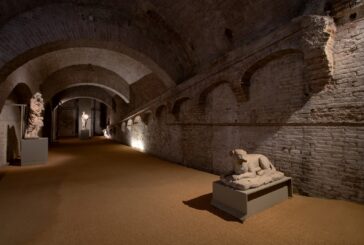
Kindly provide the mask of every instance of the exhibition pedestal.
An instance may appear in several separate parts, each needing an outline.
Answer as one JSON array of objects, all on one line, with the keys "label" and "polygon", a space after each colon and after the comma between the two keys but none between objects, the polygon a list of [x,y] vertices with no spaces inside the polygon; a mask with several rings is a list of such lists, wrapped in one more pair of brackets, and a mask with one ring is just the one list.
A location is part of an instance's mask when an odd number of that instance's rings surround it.
[{"label": "exhibition pedestal", "polygon": [[225,185],[220,181],[213,182],[213,196],[211,204],[216,207],[243,221],[249,216],[272,206],[287,199],[292,196],[292,181],[290,177],[284,177],[284,178],[262,186],[244,191],[235,189]]},{"label": "exhibition pedestal", "polygon": [[90,138],[90,131],[87,129],[83,130],[81,130],[80,133],[79,137],[81,140],[85,140]]},{"label": "exhibition pedestal", "polygon": [[29,138],[31,139],[22,139],[21,142],[21,165],[33,164],[42,163],[46,163],[48,160],[48,138],[33,138],[35,139]]}]

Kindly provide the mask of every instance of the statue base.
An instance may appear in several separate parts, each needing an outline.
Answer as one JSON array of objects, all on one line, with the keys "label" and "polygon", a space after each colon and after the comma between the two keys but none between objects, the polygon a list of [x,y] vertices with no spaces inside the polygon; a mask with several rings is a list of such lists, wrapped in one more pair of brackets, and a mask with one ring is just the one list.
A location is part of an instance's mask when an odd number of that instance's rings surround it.
[{"label": "statue base", "polygon": [[48,160],[48,138],[30,138],[26,139],[22,139],[21,142],[21,165],[36,164],[46,163]]},{"label": "statue base", "polygon": [[85,140],[90,139],[90,133],[89,129],[85,129],[80,131],[79,137],[81,140]]},{"label": "statue base", "polygon": [[281,179],[259,187],[250,189],[244,191],[235,189],[224,184],[220,181],[213,182],[213,196],[211,204],[220,209],[243,221],[248,217],[283,201],[292,196],[292,179],[289,177],[285,177]]}]

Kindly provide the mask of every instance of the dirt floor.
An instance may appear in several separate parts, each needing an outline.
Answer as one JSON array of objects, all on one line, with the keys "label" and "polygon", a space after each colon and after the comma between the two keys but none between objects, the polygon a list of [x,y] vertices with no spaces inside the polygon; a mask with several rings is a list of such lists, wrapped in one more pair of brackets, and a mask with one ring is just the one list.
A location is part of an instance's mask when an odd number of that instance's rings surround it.
[{"label": "dirt floor", "polygon": [[46,165],[23,167],[6,167],[0,169],[0,245],[23,244],[51,245],[60,244],[96,244],[100,245],[113,244],[294,244],[364,244],[364,205],[345,201],[305,197],[296,195],[292,198],[249,218],[244,224],[210,206],[212,183],[218,176],[188,168],[153,157],[107,140],[96,139],[88,141],[66,140],[50,149],[49,161]]}]

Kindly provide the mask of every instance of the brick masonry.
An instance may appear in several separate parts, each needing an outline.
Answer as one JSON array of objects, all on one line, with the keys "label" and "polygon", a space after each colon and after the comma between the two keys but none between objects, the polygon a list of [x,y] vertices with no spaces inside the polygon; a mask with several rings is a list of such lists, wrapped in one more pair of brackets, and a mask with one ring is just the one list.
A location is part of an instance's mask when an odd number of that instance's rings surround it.
[{"label": "brick masonry", "polygon": [[[326,18],[305,17],[301,20],[301,32],[299,38],[289,34],[295,24],[280,33],[288,36],[288,41],[280,41],[261,49],[253,55],[248,55],[246,49],[238,50],[207,71],[185,82],[174,90],[142,107],[137,108],[119,124],[114,124],[114,138],[131,145],[136,141],[144,143],[144,151],[187,166],[219,174],[225,173],[231,170],[232,166],[229,150],[242,147],[252,153],[261,153],[267,155],[280,170],[293,177],[295,186],[299,192],[307,195],[350,200],[362,202],[364,201],[364,70],[364,21],[360,19],[335,26]],[[300,41],[299,52],[275,52],[271,50],[287,47]],[[244,75],[249,70],[249,85],[239,91],[236,85]],[[257,65],[250,69],[252,60],[256,60]],[[232,64],[228,62],[232,60],[240,60]]]},{"label": "brick masonry", "polygon": [[[238,0],[210,3],[208,8],[196,2],[188,4],[184,1],[158,1],[154,4],[144,1],[105,1],[96,4],[92,1],[45,1],[15,0],[10,4],[6,1],[0,3],[0,110],[1,114],[0,141],[1,150],[6,148],[4,128],[11,122],[5,118],[4,102],[20,83],[25,83],[33,93],[41,89],[51,97],[56,93],[64,99],[92,96],[97,90],[86,89],[79,93],[65,89],[75,84],[66,82],[71,78],[90,80],[93,85],[101,85],[125,95],[130,93],[129,105],[113,92],[99,93],[96,99],[107,102],[112,134],[115,139],[166,159],[191,167],[219,174],[230,172],[232,165],[228,152],[233,148],[242,147],[249,151],[266,154],[278,168],[294,178],[295,187],[303,194],[364,202],[363,165],[363,114],[363,21],[364,11],[362,1],[334,0],[330,10],[325,1],[262,1],[253,4]],[[104,56],[99,56],[100,67],[92,67],[96,75],[84,68],[76,52],[68,56],[70,64],[77,66],[75,70],[59,65],[67,58],[53,54],[64,49],[82,47],[103,49],[121,53],[140,61],[153,72],[128,87],[106,69]],[[42,63],[34,65],[35,59],[45,55],[50,56]],[[117,68],[116,62],[109,62],[111,67]],[[101,83],[93,78],[106,79]]]}]

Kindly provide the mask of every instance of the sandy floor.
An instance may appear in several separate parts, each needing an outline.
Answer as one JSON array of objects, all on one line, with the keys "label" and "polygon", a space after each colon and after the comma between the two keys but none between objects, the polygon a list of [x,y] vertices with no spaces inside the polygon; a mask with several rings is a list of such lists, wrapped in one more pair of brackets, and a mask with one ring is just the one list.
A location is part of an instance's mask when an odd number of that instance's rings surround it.
[{"label": "sandy floor", "polygon": [[211,182],[219,178],[214,175],[176,165],[133,150],[127,147],[104,140],[83,141],[68,140],[51,149],[48,164],[40,166],[22,167],[8,167],[0,169],[0,245],[23,244],[51,245],[58,244],[97,244],[101,245],[110,244],[364,244],[364,205],[343,201],[321,199],[297,196],[258,214],[250,218],[243,224],[211,207],[209,203],[211,198]]}]

